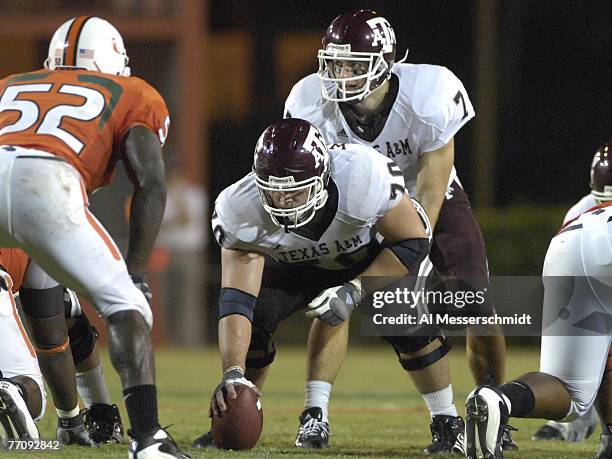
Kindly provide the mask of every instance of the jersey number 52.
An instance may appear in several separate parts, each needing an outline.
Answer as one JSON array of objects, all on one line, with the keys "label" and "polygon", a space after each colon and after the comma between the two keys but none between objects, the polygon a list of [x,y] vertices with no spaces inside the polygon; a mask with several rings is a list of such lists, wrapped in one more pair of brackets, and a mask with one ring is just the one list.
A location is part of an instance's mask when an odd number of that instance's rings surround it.
[{"label": "jersey number 52", "polygon": [[[106,105],[105,97],[100,91],[86,87],[67,84],[62,84],[58,90],[58,93],[76,95],[85,99],[84,103],[80,105],[61,104],[50,108],[44,115],[36,131],[37,134],[45,134],[57,137],[70,147],[78,156],[85,145],[75,135],[59,127],[63,118],[67,117],[83,121],[89,121],[99,116],[103,111]],[[52,90],[54,84],[44,83],[8,86],[0,99],[0,112],[9,110],[21,112],[17,121],[0,129],[0,136],[7,133],[27,130],[36,124],[41,116],[39,107],[37,103],[27,99],[26,93],[46,93]]]}]

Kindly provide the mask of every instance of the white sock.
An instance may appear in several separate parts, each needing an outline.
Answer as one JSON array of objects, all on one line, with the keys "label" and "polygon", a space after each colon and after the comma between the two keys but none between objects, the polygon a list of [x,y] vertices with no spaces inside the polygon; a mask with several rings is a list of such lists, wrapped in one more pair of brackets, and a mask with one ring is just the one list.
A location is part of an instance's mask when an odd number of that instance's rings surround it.
[{"label": "white sock", "polygon": [[86,406],[88,409],[93,403],[104,404],[111,404],[110,398],[104,377],[102,363],[98,366],[82,373],[76,373],[76,379],[78,392]]},{"label": "white sock", "polygon": [[458,414],[455,406],[453,402],[453,395],[452,384],[443,389],[438,391],[426,394],[421,394],[429,410],[431,417],[438,415],[446,415],[456,417]]},{"label": "white sock", "polygon": [[56,408],[56,410],[58,417],[63,419],[72,418],[78,415],[80,411],[78,403],[77,403],[76,407],[71,410],[67,411]]},{"label": "white sock", "polygon": [[328,422],[328,409],[330,394],[331,394],[332,384],[321,380],[310,380],[305,383],[305,399],[304,408],[317,407],[321,408],[322,412],[322,422]]}]

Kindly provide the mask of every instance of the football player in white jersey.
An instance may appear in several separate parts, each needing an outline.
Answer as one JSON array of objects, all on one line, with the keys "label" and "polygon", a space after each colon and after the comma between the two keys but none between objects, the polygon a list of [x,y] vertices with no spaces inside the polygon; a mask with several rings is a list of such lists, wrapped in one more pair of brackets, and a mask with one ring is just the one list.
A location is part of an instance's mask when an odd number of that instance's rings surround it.
[{"label": "football player in white jersey", "polygon": [[503,458],[500,442],[500,436],[510,416],[570,421],[587,414],[594,404],[604,376],[605,390],[600,391],[598,407],[603,431],[597,459],[612,459],[612,408],[610,402],[610,393],[608,356],[612,335],[609,326],[612,309],[612,232],[609,225],[612,220],[612,196],[610,186],[600,181],[602,172],[607,169],[608,179],[612,178],[607,163],[612,159],[607,143],[596,154],[593,164],[592,183],[593,197],[581,200],[583,207],[590,198],[602,201],[567,220],[549,245],[543,268],[544,299],[543,304],[543,330],[539,371],[527,373],[499,387],[482,385],[469,394],[466,404],[466,456],[474,459],[478,456]]},{"label": "football player in white jersey", "polygon": [[[409,193],[424,207],[434,229],[430,258],[437,271],[442,277],[480,279],[488,285],[488,268],[483,238],[454,167],[454,135],[476,114],[462,82],[448,68],[431,65],[396,62],[396,41],[394,31],[386,19],[369,10],[359,10],[338,16],[328,28],[318,53],[319,71],[304,78],[295,85],[285,103],[285,116],[306,119],[316,126],[330,143],[355,143],[373,147],[381,154],[394,160],[402,170]],[[477,384],[500,383],[503,379],[505,360],[505,339],[498,328],[489,336],[478,336],[468,328],[467,349],[468,361]],[[451,426],[458,420],[438,412],[430,401],[441,398],[452,399],[452,387],[449,380],[442,391],[432,390],[426,401],[432,416],[431,430],[434,441],[425,453],[450,452],[453,442],[443,440],[451,437]],[[311,406],[308,393],[316,389],[324,375],[339,371],[339,363],[334,370],[329,368],[324,353],[310,349],[309,374],[307,378],[305,407]],[[342,355],[346,352],[348,323],[340,329],[331,329],[316,321],[311,330],[310,343],[320,342],[319,336],[333,335],[335,339],[335,355]],[[517,449],[507,431],[504,444],[505,449]],[[326,404],[329,397],[329,392],[314,397]],[[489,296],[486,301],[488,310],[493,310],[493,300]]]},{"label": "football player in white jersey", "polygon": [[[276,354],[271,338],[279,322],[308,305],[307,316],[335,327],[345,321],[362,298],[361,276],[425,276],[432,270],[428,257],[430,225],[422,209],[417,210],[405,189],[402,174],[395,163],[370,148],[358,145],[337,145],[329,149],[320,133],[307,121],[293,118],[277,121],[264,131],[256,145],[253,172],[224,190],[216,200],[212,223],[215,236],[222,249],[222,290],[220,296],[219,342],[224,373],[211,401],[211,414],[225,410],[221,388],[228,391],[230,399],[234,397],[233,383],[261,386]],[[448,374],[447,352],[450,348],[443,338],[418,336],[386,336],[405,368],[418,361]],[[316,434],[318,448],[328,446],[329,426],[326,413],[318,408],[302,415],[301,433]],[[205,446],[206,434],[196,440],[196,446]],[[385,239],[381,244],[377,238],[377,233]]]},{"label": "football player in white jersey", "polygon": [[[612,200],[612,163],[609,159],[608,154],[612,142],[608,142],[600,147],[596,152],[591,163],[590,178],[590,184],[591,192],[580,199],[566,214],[563,221],[564,225],[590,209],[602,203]],[[562,423],[555,421],[549,421],[532,436],[533,440],[562,440],[570,442],[582,441],[590,436],[596,428],[598,417],[594,406],[584,415],[574,421]],[[604,376],[612,376],[612,369],[607,366]],[[599,401],[599,396],[594,405]]]}]

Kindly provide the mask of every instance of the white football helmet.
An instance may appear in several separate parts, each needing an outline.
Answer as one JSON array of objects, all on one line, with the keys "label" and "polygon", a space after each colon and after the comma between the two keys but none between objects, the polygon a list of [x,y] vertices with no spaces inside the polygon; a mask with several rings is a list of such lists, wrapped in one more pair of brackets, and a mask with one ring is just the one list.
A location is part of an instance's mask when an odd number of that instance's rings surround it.
[{"label": "white football helmet", "polygon": [[53,36],[50,43],[48,57],[45,61],[44,67],[52,70],[64,68],[79,68],[116,75],[130,76],[130,69],[127,65],[129,60],[124,46],[123,40],[117,29],[107,21],[98,17],[86,16],[79,16],[66,22],[59,27]]}]

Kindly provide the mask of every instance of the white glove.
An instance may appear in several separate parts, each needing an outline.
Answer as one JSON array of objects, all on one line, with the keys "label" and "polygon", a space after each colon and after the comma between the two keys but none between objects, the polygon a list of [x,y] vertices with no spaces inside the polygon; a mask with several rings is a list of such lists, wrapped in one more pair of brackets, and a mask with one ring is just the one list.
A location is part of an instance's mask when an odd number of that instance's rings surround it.
[{"label": "white glove", "polygon": [[343,285],[326,289],[309,304],[306,314],[307,318],[317,318],[332,326],[336,326],[348,318],[353,310],[362,301],[362,290],[361,283],[357,278],[347,282]]}]

